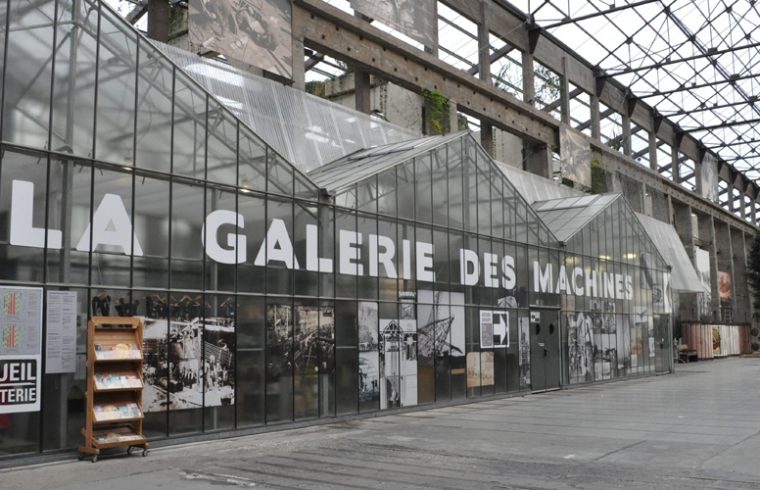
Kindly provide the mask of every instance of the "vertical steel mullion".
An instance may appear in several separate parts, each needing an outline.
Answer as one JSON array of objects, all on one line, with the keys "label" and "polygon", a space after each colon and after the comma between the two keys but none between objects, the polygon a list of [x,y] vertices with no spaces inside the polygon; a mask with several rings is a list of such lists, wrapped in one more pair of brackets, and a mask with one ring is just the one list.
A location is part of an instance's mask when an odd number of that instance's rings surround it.
[{"label": "vertical steel mullion", "polygon": [[[141,49],[140,42],[141,38],[137,35],[137,43],[135,57],[135,74],[134,97],[133,127],[132,144],[133,167],[132,174],[132,196],[131,211],[132,227],[130,241],[131,245],[129,282],[130,292],[134,295],[134,259],[135,235],[134,229],[136,201],[135,197],[136,181],[136,174],[134,170],[137,166],[137,137],[138,125],[137,121],[138,117],[139,85],[140,53]],[[132,298],[129,302],[133,302]]]},{"label": "vertical steel mullion", "polygon": [[[97,156],[97,140],[98,118],[99,87],[101,38],[102,20],[102,5],[98,2],[97,7],[98,14],[97,27],[96,58],[95,63],[94,99],[93,118],[93,136],[92,149],[93,161]],[[90,207],[89,212],[90,232],[89,241],[88,264],[88,287],[92,288],[92,225],[94,210],[93,211],[94,193],[94,165],[90,163],[90,190],[89,203]],[[90,309],[88,307],[88,320],[90,317]]]},{"label": "vertical steel mullion", "polygon": [[[233,363],[234,374],[232,380],[234,384],[233,390],[235,403],[233,405],[233,428],[238,428],[238,402],[239,404],[238,381],[238,320],[239,316],[238,311],[238,297],[239,288],[238,281],[240,249],[239,251],[237,236],[236,239],[236,257],[233,281],[234,281],[233,288],[234,313],[233,318],[235,345]],[[240,170],[240,121],[236,119],[236,168],[235,191],[235,206],[237,233],[240,232],[239,192]]]},{"label": "vertical steel mullion", "polygon": [[0,87],[0,140],[4,140],[4,118],[5,120],[4,110],[6,79],[8,53],[9,35],[10,30],[11,4],[11,0],[6,0],[6,11],[4,39],[2,78],[2,87]]},{"label": "vertical steel mullion", "polygon": [[[42,308],[42,321],[41,358],[40,362],[41,366],[40,391],[37,395],[40,400],[40,409],[38,413],[38,452],[43,452],[45,427],[44,408],[43,402],[44,398],[46,361],[47,333],[47,304],[46,295],[47,287],[43,287]],[[57,39],[58,0],[55,0],[53,19],[53,35],[51,65],[51,83],[49,94],[48,145],[48,150],[52,147],[53,108],[55,77],[55,66]],[[42,276],[43,286],[47,285],[47,263],[49,212],[48,202],[49,198],[50,170],[50,154],[46,153],[45,157],[46,165],[46,184],[44,222],[45,226],[43,256],[43,267]],[[6,10],[6,18],[10,19],[10,10]],[[0,113],[4,114],[0,105]]]},{"label": "vertical steel mullion", "polygon": [[[264,393],[264,422],[265,426],[269,422],[268,403],[268,383],[267,383],[269,351],[268,332],[268,311],[270,306],[268,293],[269,289],[268,278],[268,252],[264,246],[264,290],[263,288],[265,310],[264,335]],[[265,164],[264,207],[264,219],[265,239],[266,241],[266,230],[268,226],[269,200],[269,174],[270,154],[271,150],[267,145],[265,148]]]},{"label": "vertical steel mullion", "polygon": [[[206,298],[206,241],[202,240],[202,246],[201,269],[202,274],[201,281],[201,306],[200,317],[202,320],[201,355],[202,389],[201,428],[201,432],[205,433],[206,429],[206,377],[205,366],[206,354],[205,350],[206,336],[206,314],[205,310]],[[208,172],[208,144],[209,122],[209,95],[206,93],[205,100],[204,146],[203,164],[204,166],[203,174],[204,178],[201,187],[203,191],[203,209],[202,220],[204,220],[207,212]]]},{"label": "vertical steel mullion", "polygon": [[[166,346],[167,366],[169,366],[169,372],[168,374],[169,380],[171,375],[171,364],[169,343],[170,333],[171,311],[172,264],[172,245],[173,215],[173,189],[174,185],[173,181],[174,163],[175,117],[176,71],[176,66],[172,66],[171,118],[170,131],[169,172],[169,200],[168,213],[169,219],[167,259],[166,298],[165,296],[167,309],[166,311],[167,323],[166,337],[167,341]],[[170,431],[170,402],[171,394],[167,389],[167,406],[165,415],[166,421],[166,436],[169,437]]]}]

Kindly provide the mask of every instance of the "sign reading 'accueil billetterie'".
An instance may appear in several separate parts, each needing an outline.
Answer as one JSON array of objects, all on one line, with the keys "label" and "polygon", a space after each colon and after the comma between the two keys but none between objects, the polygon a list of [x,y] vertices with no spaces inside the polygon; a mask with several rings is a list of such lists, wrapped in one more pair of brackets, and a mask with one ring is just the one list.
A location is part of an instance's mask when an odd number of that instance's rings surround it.
[{"label": "sign reading 'accueil billetterie'", "polygon": [[42,309],[42,288],[4,287],[0,286],[0,413],[14,413],[40,411]]}]

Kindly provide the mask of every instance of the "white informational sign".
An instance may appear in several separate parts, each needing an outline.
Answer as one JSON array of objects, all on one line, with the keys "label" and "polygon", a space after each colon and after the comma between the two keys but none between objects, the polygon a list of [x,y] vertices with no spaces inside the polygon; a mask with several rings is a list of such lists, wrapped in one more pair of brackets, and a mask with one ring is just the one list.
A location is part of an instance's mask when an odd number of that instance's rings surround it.
[{"label": "white informational sign", "polygon": [[482,349],[501,348],[508,348],[510,344],[509,329],[509,318],[506,311],[493,310],[480,310],[480,345]]},{"label": "white informational sign", "polygon": [[76,369],[76,337],[77,315],[77,292],[69,291],[47,291],[47,326],[46,359],[45,369],[47,374],[62,373],[74,373]]},{"label": "white informational sign", "polygon": [[5,287],[0,286],[0,414],[40,411],[42,311],[42,288]]}]

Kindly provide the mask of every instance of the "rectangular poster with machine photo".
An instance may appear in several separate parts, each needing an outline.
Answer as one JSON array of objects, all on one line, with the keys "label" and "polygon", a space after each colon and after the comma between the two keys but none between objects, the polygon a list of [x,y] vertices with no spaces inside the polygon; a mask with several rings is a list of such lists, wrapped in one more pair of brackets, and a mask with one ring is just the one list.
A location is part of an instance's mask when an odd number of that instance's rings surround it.
[{"label": "rectangular poster with machine photo", "polygon": [[40,410],[41,387],[42,301],[42,288],[0,287],[0,413],[5,414],[12,413],[35,412]]}]

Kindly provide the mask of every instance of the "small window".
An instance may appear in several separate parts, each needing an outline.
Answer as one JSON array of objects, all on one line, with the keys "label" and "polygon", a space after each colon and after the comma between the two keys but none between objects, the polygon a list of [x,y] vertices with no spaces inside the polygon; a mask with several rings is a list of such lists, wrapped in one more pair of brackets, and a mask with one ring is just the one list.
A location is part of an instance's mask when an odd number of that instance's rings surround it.
[{"label": "small window", "polygon": [[554,324],[552,322],[549,326],[549,334],[552,335],[554,334],[555,328]]},{"label": "small window", "polygon": [[542,326],[538,323],[536,323],[535,326],[535,334],[536,336],[540,335],[541,327]]}]

